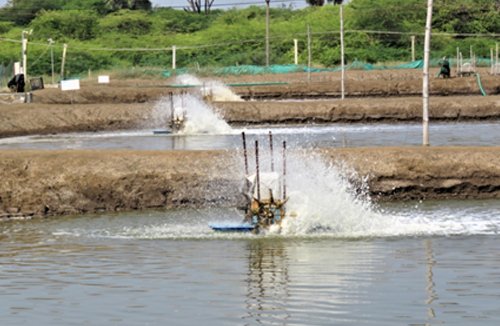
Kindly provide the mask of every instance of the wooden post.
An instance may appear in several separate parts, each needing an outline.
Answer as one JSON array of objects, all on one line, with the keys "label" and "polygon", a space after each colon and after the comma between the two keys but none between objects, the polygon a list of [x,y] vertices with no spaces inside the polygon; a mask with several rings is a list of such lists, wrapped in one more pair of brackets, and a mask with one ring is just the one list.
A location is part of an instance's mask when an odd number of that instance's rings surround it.
[{"label": "wooden post", "polygon": [[310,26],[308,22],[307,26],[308,44],[308,82],[310,85],[311,81],[311,41],[310,30]]},{"label": "wooden post", "polygon": [[283,141],[283,202],[286,198],[286,141]]},{"label": "wooden post", "polygon": [[244,152],[244,156],[245,172],[245,176],[248,176],[248,163],[247,152],[246,141],[246,137],[244,132],[242,132],[243,148]]},{"label": "wooden post", "polygon": [[429,146],[428,131],[429,109],[429,71],[430,49],[431,30],[432,18],[433,4],[433,0],[428,0],[427,17],[425,35],[424,58],[423,83],[423,146]]},{"label": "wooden post", "polygon": [[260,203],[261,196],[260,195],[260,181],[259,162],[259,157],[258,146],[258,142],[256,139],[255,143],[255,147],[256,165],[256,180],[257,194],[257,198]]},{"label": "wooden post", "polygon": [[172,46],[172,69],[176,69],[176,46],[174,46],[176,45]]},{"label": "wooden post", "polygon": [[53,47],[52,43],[53,43],[52,39],[48,39],[50,40],[51,54],[51,64],[52,80],[52,85],[54,85],[54,62]]},{"label": "wooden post", "polygon": [[343,6],[341,3],[340,8],[340,26],[341,46],[341,65],[342,69],[341,86],[341,99],[345,99],[345,70],[344,49],[344,42],[343,31],[344,33],[343,26]]},{"label": "wooden post", "polygon": [[[174,107],[173,94],[171,91],[169,94],[170,105],[171,119],[170,124],[173,130],[173,128],[174,116]],[[172,133],[173,131],[172,129]]]},{"label": "wooden post", "polygon": [[28,80],[27,67],[27,50],[28,40],[27,38],[23,38],[23,42],[22,46],[23,52],[23,70],[25,85],[28,85]]},{"label": "wooden post", "polygon": [[270,150],[271,158],[271,172],[274,172],[274,166],[273,149],[273,140],[271,131],[269,131]]},{"label": "wooden post", "polygon": [[473,65],[473,61],[472,63],[473,53],[473,48],[471,44],[470,47],[470,65],[472,69]]},{"label": "wooden post", "polygon": [[269,10],[270,0],[266,0],[266,66],[269,66],[270,64],[269,55],[270,57],[269,42]]},{"label": "wooden post", "polygon": [[460,58],[459,47],[457,47],[457,76],[460,71]]},{"label": "wooden post", "polygon": [[[460,72],[462,72],[463,62],[463,56],[461,52],[460,51],[459,57],[460,55],[460,60],[459,58],[460,64]],[[463,76],[462,73],[461,76]]]},{"label": "wooden post", "polygon": [[63,47],[63,53],[61,67],[61,72],[60,76],[63,80],[64,78],[64,69],[66,56],[67,48],[67,44],[64,44]]},{"label": "wooden post", "polygon": [[497,42],[496,45],[496,53],[495,68],[495,74],[497,71],[498,67],[499,51],[499,46]]},{"label": "wooden post", "polygon": [[411,36],[411,44],[412,58],[412,62],[416,61],[415,60],[415,36]]},{"label": "wooden post", "polygon": [[490,58],[491,62],[490,62],[491,64],[491,74],[494,74],[494,63],[493,48],[490,48],[490,56],[491,60]]},{"label": "wooden post", "polygon": [[294,53],[295,65],[298,65],[298,39],[294,39]]}]

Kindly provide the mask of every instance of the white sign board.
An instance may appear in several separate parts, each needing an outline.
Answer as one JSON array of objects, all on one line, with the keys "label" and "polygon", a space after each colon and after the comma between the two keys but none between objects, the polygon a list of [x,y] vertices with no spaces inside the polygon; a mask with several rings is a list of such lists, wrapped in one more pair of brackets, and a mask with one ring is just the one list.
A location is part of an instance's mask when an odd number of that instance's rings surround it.
[{"label": "white sign board", "polygon": [[62,91],[73,90],[79,90],[80,88],[80,81],[77,79],[73,79],[75,80],[65,80],[61,81],[61,89]]},{"label": "white sign board", "polygon": [[97,82],[100,84],[104,84],[109,83],[109,76],[100,76],[98,77],[97,78]]}]

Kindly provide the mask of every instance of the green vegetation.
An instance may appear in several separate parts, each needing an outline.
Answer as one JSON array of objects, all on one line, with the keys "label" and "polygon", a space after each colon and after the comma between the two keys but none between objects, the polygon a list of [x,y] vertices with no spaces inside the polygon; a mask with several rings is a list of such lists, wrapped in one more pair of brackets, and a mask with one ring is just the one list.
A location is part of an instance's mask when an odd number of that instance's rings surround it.
[{"label": "green vegetation", "polygon": [[[63,44],[68,44],[65,75],[85,74],[88,70],[119,69],[170,68],[172,63],[171,45],[177,47],[177,67],[218,67],[250,64],[265,65],[265,6],[253,6],[245,9],[211,10],[209,14],[190,13],[170,8],[147,9],[149,1],[85,0],[11,0],[10,6],[0,9],[0,62],[21,61],[21,34],[23,30],[34,29],[30,38],[28,68],[32,75],[49,74],[51,70],[50,55],[47,39],[52,37],[56,71],[60,70]],[[423,45],[427,7],[425,0],[353,0],[344,6],[345,38],[345,51],[347,63],[356,59],[367,63],[387,62],[409,62],[411,58],[411,35],[416,35],[416,59],[423,58]],[[290,8],[271,8],[270,15],[271,53],[270,60],[271,64],[291,64],[294,60],[294,38],[299,40],[299,63],[307,63],[307,24],[310,24],[312,35],[312,60],[314,65],[326,67],[338,66],[340,62],[339,12],[340,6],[325,5],[298,10]],[[500,33],[500,1],[488,0],[434,0],[432,57],[454,56],[458,46],[467,59],[472,44],[476,56],[490,58],[490,48],[495,48],[496,38],[476,35]],[[21,5],[36,4],[36,16],[14,15],[12,4]],[[437,33],[458,33],[462,35],[444,36]]]}]

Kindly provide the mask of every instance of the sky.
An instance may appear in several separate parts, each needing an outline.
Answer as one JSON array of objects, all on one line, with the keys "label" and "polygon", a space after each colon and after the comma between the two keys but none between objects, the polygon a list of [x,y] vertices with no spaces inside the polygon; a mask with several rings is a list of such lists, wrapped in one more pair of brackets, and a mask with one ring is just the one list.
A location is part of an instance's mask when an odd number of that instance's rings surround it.
[{"label": "sky", "polygon": [[[212,6],[213,9],[225,9],[236,6],[236,7],[241,8],[247,7],[251,5],[265,5],[265,0],[215,0]],[[188,6],[188,2],[185,0],[150,0],[153,5],[153,7],[157,6],[162,7],[171,7],[176,8],[181,10],[184,7]],[[284,4],[288,7],[291,3],[294,9],[299,9],[307,7],[305,0],[271,0],[270,3],[271,6],[280,6]],[[7,0],[0,0],[0,7],[6,4]],[[352,1],[350,0],[346,0],[345,3]]]}]

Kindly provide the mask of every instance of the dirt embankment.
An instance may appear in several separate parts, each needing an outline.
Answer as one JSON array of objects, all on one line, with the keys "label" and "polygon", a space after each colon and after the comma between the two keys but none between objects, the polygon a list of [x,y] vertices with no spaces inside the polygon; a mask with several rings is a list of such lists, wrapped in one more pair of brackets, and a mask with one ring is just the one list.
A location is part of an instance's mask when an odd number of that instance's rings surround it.
[{"label": "dirt embankment", "polygon": [[[67,150],[63,151],[3,150],[0,159],[0,218],[38,217],[100,211],[197,207],[212,205],[223,206],[239,206],[243,200],[239,192],[242,182],[242,167],[241,153],[234,151],[118,151]],[[374,200],[401,200],[467,198],[500,198],[500,147],[466,148],[447,147],[439,148],[410,147],[398,148],[325,149],[320,151],[327,162],[342,163],[355,170],[361,179],[366,176],[370,194]]]},{"label": "dirt embankment", "polygon": [[[215,102],[211,105],[230,123],[241,124],[325,123],[349,123],[419,121],[422,116],[422,87],[421,70],[400,70],[396,71],[349,71],[346,75],[346,100],[340,100],[340,72],[312,74],[312,83],[307,85],[307,73],[279,75],[244,76],[219,78],[225,82],[260,82],[291,81],[290,85],[277,85],[232,87],[233,91],[246,98],[267,99],[313,98],[324,99],[316,101],[284,102],[273,101]],[[108,84],[98,84],[94,82],[83,82],[81,90],[64,92],[59,89],[47,89],[34,91],[34,104],[0,105],[0,137],[72,132],[157,128],[158,111],[153,112],[156,102],[170,92],[178,93],[184,91],[191,93],[201,92],[195,88],[159,87],[158,84],[171,85],[176,81],[171,79],[163,81],[135,80],[124,81],[114,80]],[[447,80],[431,78],[430,119],[445,121],[499,119],[499,97],[494,95],[500,93],[500,76],[489,76],[486,70],[481,73],[483,86],[488,96],[482,96],[476,77],[454,78]]]},{"label": "dirt embankment", "polygon": [[[296,99],[337,98],[341,97],[341,81],[332,81],[330,82],[306,84],[274,85],[252,86],[233,88],[231,89],[245,99],[254,99],[258,100],[267,99]],[[345,98],[372,97],[395,97],[422,96],[422,79],[400,80],[365,80],[355,81],[348,78],[345,82]],[[465,78],[439,79],[436,78],[430,79],[429,92],[431,96],[465,96],[482,95],[482,93],[476,77],[463,77]],[[499,84],[500,80],[500,76],[485,76],[481,78],[481,83],[484,90],[488,95],[496,95],[500,94],[500,89]]]},{"label": "dirt embankment", "polygon": [[[406,122],[422,121],[422,98],[396,98],[348,100],[285,102],[215,102],[211,104],[228,123],[241,125],[260,124],[338,123]],[[153,103],[130,103],[128,104],[102,104],[86,105],[82,104],[66,105],[34,104],[21,104],[0,106],[0,138],[18,136],[75,132],[126,130],[158,127],[158,111]],[[453,98],[445,97],[433,98],[430,102],[430,121],[448,121],[487,120],[500,119],[500,96],[490,96],[488,97],[459,97]]]},{"label": "dirt embankment", "polygon": [[[62,91],[58,89],[47,89],[35,91],[33,97],[36,104],[85,104],[116,103],[141,103],[154,101],[170,92],[177,93],[184,91],[191,93],[200,92],[198,88],[189,87],[185,88],[167,87],[175,82],[167,80],[154,85],[147,84],[139,86],[137,81],[115,81],[106,85],[97,85],[93,83],[82,84],[82,89],[75,91]],[[341,98],[341,81],[339,72],[333,73],[315,73],[316,78],[310,84],[294,82],[303,78],[297,78],[297,74],[254,76],[238,76],[243,80],[262,82],[264,77],[270,80],[279,78],[283,82],[291,82],[286,85],[260,85],[236,86],[230,87],[232,91],[245,99],[310,99]],[[349,98],[372,97],[401,97],[422,96],[422,83],[421,70],[416,71],[395,71],[391,72],[357,71],[348,73],[345,82],[345,96]],[[445,79],[435,78],[430,78],[430,96],[482,96],[477,77],[470,77]],[[482,86],[487,95],[500,95],[500,76],[492,76],[484,73],[481,77]],[[414,75],[419,71],[419,79]]]},{"label": "dirt embankment", "polygon": [[[413,97],[411,98],[356,99],[324,101],[280,102],[261,102],[257,101],[241,102],[220,102],[214,103],[214,107],[218,108],[222,116],[228,123],[239,124],[259,124],[266,123],[273,124],[306,123],[360,123],[383,122],[409,122],[422,120],[422,98]],[[429,116],[432,121],[455,121],[500,119],[500,96],[481,97],[435,97],[431,99],[429,107]]]},{"label": "dirt embankment", "polygon": [[131,104],[100,104],[86,105],[82,104],[66,105],[34,104],[28,104],[0,105],[0,138],[31,135],[40,135],[75,132],[111,131],[120,130],[129,130],[139,128],[150,125],[154,119],[151,116],[154,104],[150,103],[133,103]]}]

